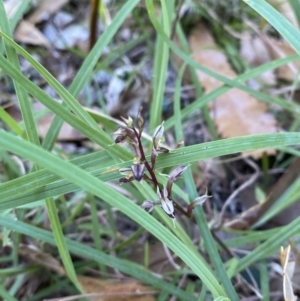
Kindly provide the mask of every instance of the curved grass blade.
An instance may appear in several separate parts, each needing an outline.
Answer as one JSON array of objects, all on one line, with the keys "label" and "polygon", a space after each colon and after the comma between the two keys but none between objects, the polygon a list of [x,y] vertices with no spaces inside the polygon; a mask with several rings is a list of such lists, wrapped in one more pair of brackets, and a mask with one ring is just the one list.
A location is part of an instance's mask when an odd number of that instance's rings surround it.
[{"label": "curved grass blade", "polygon": [[287,40],[299,55],[300,53],[300,34],[298,30],[281,14],[278,11],[265,1],[257,0],[244,0],[244,2],[255,10],[260,15],[264,18],[281,34],[283,38]]},{"label": "curved grass blade", "polygon": [[[300,144],[300,133],[295,133],[265,134],[219,140],[173,150],[168,154],[162,154],[158,156],[157,163],[157,168],[173,167],[179,165],[184,165],[209,158],[222,156],[235,153],[269,147],[275,147]],[[45,198],[77,190],[79,186],[64,179],[58,181],[59,177],[53,174],[49,171],[43,170],[19,178],[0,185],[0,209],[12,208]],[[98,177],[103,181],[107,181],[115,179],[121,176],[118,171],[121,168],[130,166],[133,161],[128,161],[121,164],[111,165],[105,165],[105,167],[92,170],[92,174]],[[95,157],[91,155],[91,163],[86,162],[90,156],[83,157],[83,163],[75,163],[84,168],[94,165],[95,166],[105,164],[102,160],[106,161],[107,155],[101,159],[96,159],[98,152]],[[17,192],[24,190],[24,195]]]},{"label": "curved grass blade", "polygon": [[[66,238],[68,249],[73,253],[79,256],[93,260],[101,264],[109,266],[119,270],[124,273],[130,275],[139,280],[154,286],[168,292],[182,300],[191,301],[196,301],[195,297],[185,292],[179,288],[162,279],[155,276],[146,269],[139,265],[107,254],[99,251],[75,241]],[[48,243],[55,246],[55,240],[51,232],[33,226],[20,221],[5,217],[1,217],[0,221],[0,225],[9,229]]]},{"label": "curved grass blade", "polygon": [[[87,82],[93,69],[97,63],[106,46],[108,45],[119,28],[134,8],[141,0],[128,0],[124,5],[118,12],[108,28],[104,31],[99,39],[96,43],[91,51],[84,61],[81,67],[77,73],[72,83],[69,88],[69,93],[76,98],[79,94],[83,87]],[[43,147],[47,149],[52,149],[54,143],[57,138],[59,131],[62,125],[62,121],[57,115],[53,121],[43,143]]]},{"label": "curved grass blade", "polygon": [[3,149],[11,151],[32,161],[65,178],[89,192],[101,198],[112,206],[116,207],[122,212],[134,220],[164,243],[188,265],[203,282],[212,293],[214,297],[226,295],[223,289],[211,272],[199,259],[192,251],[167,229],[156,220],[138,206],[122,195],[110,187],[87,172],[68,162],[64,161],[41,148],[24,141],[20,140],[16,137],[6,132],[0,131],[0,143]]},{"label": "curved grass blade", "polygon": [[112,145],[112,139],[105,134],[103,134],[91,127],[86,123],[77,117],[64,107],[53,99],[28,79],[20,72],[9,62],[0,54],[0,66],[3,70],[5,72],[15,80],[21,84],[24,89],[25,89],[33,96],[37,99],[49,109],[80,132],[90,139],[109,151],[111,155],[122,160],[127,160],[133,156],[117,145]]}]

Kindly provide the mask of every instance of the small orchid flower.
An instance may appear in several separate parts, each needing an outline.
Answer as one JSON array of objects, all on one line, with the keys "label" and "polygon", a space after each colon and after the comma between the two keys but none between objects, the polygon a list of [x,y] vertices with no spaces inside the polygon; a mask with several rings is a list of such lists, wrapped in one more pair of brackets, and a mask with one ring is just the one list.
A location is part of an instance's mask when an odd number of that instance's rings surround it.
[{"label": "small orchid flower", "polygon": [[136,138],[132,129],[128,128],[119,127],[115,133],[114,131],[114,135],[118,136],[115,139],[115,143],[119,143],[124,141],[127,137],[133,142],[136,142]]},{"label": "small orchid flower", "polygon": [[143,178],[145,170],[145,164],[143,163],[136,163],[131,166],[131,170],[135,179],[136,180],[140,182]]},{"label": "small orchid flower", "polygon": [[207,194],[208,192],[206,187],[206,191],[204,195],[200,196],[199,196],[188,206],[187,213],[188,216],[191,216],[194,209],[197,205],[198,205],[202,206],[207,199],[212,197]]},{"label": "small orchid flower", "polygon": [[167,189],[164,186],[162,192],[157,186],[157,192],[161,205],[162,208],[169,217],[174,218],[175,218],[175,211],[173,202],[169,197]]}]

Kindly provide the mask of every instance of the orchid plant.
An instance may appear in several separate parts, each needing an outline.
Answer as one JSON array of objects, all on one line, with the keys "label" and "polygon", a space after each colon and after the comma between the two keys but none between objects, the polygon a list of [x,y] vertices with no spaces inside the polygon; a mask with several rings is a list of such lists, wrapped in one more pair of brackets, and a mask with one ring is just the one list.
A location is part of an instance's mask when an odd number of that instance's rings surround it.
[{"label": "orchid plant", "polygon": [[204,195],[195,199],[193,203],[190,204],[186,210],[172,200],[172,188],[173,184],[182,174],[187,168],[187,166],[178,166],[168,175],[168,181],[166,186],[162,185],[157,179],[155,172],[155,167],[157,156],[161,153],[168,153],[169,149],[161,145],[164,141],[164,127],[163,123],[155,129],[152,139],[152,150],[150,159],[150,163],[147,159],[141,139],[145,123],[140,111],[136,119],[134,120],[130,117],[126,119],[122,117],[125,125],[119,128],[115,133],[116,134],[115,143],[119,143],[127,141],[133,149],[135,156],[133,163],[130,168],[126,168],[120,169],[120,173],[124,176],[118,180],[121,183],[128,183],[135,180],[140,182],[140,181],[145,180],[153,186],[157,193],[158,197],[158,201],[144,201],[141,207],[149,212],[153,210],[156,205],[160,205],[164,211],[170,218],[175,219],[175,208],[186,216],[190,218],[193,210],[196,205],[202,205],[208,197],[207,193]]}]

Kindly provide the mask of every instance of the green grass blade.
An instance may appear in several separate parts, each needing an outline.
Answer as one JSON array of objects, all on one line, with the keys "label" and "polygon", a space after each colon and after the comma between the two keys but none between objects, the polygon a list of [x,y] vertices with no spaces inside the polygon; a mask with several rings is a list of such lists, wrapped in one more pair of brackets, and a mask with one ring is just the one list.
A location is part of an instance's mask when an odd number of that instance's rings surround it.
[{"label": "green grass blade", "polygon": [[65,89],[51,73],[47,70],[37,61],[25,50],[6,35],[0,31],[0,34],[7,44],[8,44],[12,47],[28,61],[32,66],[45,80],[54,90],[62,99],[75,114],[84,121],[92,127],[100,131],[105,135],[103,131],[97,124],[94,120],[83,108],[78,102],[70,93],[69,91]]},{"label": "green grass blade", "polygon": [[0,54],[0,66],[3,70],[5,72],[22,85],[22,87],[28,91],[29,93],[37,99],[49,109],[80,132],[90,139],[109,151],[110,154],[115,157],[124,160],[131,158],[133,156],[128,152],[127,152],[118,145],[112,145],[113,143],[112,139],[105,134],[103,134],[91,127],[73,114],[68,110],[58,103],[48,95],[41,89],[29,80],[22,74]]},{"label": "green grass blade", "polygon": [[14,32],[14,30],[16,27],[18,23],[22,18],[22,17],[26,12],[32,1],[30,0],[23,0],[18,6],[18,8],[16,12],[14,13],[13,17],[9,20],[9,24],[11,29],[11,32]]},{"label": "green grass blade", "polygon": [[49,219],[51,223],[53,234],[55,238],[56,245],[59,251],[60,256],[62,260],[68,276],[78,289],[79,291],[83,291],[77,279],[76,273],[74,268],[70,254],[65,240],[60,221],[59,222],[58,211],[55,204],[55,203],[53,199],[47,199],[46,202],[47,210],[49,218]]},{"label": "green grass blade", "polygon": [[[161,116],[163,109],[164,92],[167,73],[169,56],[169,48],[167,44],[163,40],[160,35],[157,35],[155,50],[154,64],[153,75],[154,73],[153,82],[153,95],[151,103],[150,116],[150,131],[154,131],[154,130],[161,122]],[[167,5],[166,1],[161,1],[162,11],[162,25],[163,29],[167,36],[171,35],[170,34],[171,26],[171,20],[170,16],[171,12],[167,9],[170,8],[173,13],[174,5],[174,1],[169,0]]]},{"label": "green grass blade", "polygon": [[[27,93],[25,89],[23,89],[22,84],[14,80],[14,84],[19,103],[22,116],[24,121],[26,132],[28,136],[29,141],[39,145],[40,143],[33,115],[31,108],[31,102],[29,101]],[[11,37],[12,35],[4,6],[3,1],[4,0],[0,0],[0,23],[1,29],[7,36]],[[20,70],[20,66],[17,54],[13,48],[9,44],[5,42],[5,48],[8,59],[16,69]]]},{"label": "green grass blade", "polygon": [[[207,68],[195,62],[191,57],[187,55],[176,46],[166,35],[160,25],[156,17],[155,12],[154,6],[152,0],[146,0],[146,4],[149,16],[152,23],[158,33],[162,36],[164,40],[169,46],[172,51],[176,54],[187,64],[197,69],[218,80],[231,87],[235,87],[252,95],[258,99],[268,102],[275,103],[280,103],[281,106],[292,112],[290,103],[285,105],[284,102],[276,98],[254,90],[242,84],[237,79],[233,80],[220,75],[218,73],[214,72]],[[297,107],[297,113],[299,106],[295,106],[294,109]],[[216,90],[210,93],[215,93]]]},{"label": "green grass blade", "polygon": [[[211,117],[210,112],[208,105],[206,105],[206,104],[202,106],[202,115],[210,133],[212,138],[212,140],[216,140],[218,137],[216,127]],[[191,76],[191,80],[195,88],[196,95],[197,99],[203,97],[203,90],[198,77],[196,73],[196,71],[193,67],[189,66],[188,70],[189,70]],[[190,52],[188,42],[186,38],[182,28],[179,23],[176,27],[176,32],[180,43],[182,48],[186,54],[191,55]]]},{"label": "green grass blade", "polygon": [[275,216],[293,204],[299,201],[300,195],[300,179],[296,179],[283,193],[276,201],[267,211],[253,226],[253,228],[259,227],[260,225],[264,224],[273,217]]},{"label": "green grass blade", "polygon": [[293,9],[293,11],[297,20],[298,26],[299,28],[300,26],[300,2],[297,0],[289,0],[290,5]]},{"label": "green grass blade", "polygon": [[282,227],[263,243],[258,246],[257,248],[241,259],[240,258],[239,264],[235,272],[237,273],[243,270],[253,264],[259,262],[259,260],[264,259],[274,253],[279,251],[280,246],[287,240],[298,232],[300,231],[300,216],[293,221],[289,224],[283,227]]},{"label": "green grass blade", "polygon": [[[139,280],[152,285],[163,290],[167,291],[182,300],[191,301],[196,301],[195,297],[186,293],[179,288],[162,279],[155,276],[146,269],[139,265],[107,254],[91,248],[78,242],[66,239],[67,244],[70,251],[75,254],[97,262],[117,269],[126,274],[128,274]],[[27,224],[23,222],[6,217],[0,218],[0,225],[7,228],[42,241],[50,244],[55,245],[55,240],[51,232]]]},{"label": "green grass blade", "polygon": [[[156,167],[158,168],[172,167],[180,165],[184,165],[206,159],[246,151],[270,147],[275,147],[300,144],[300,133],[292,133],[284,133],[256,135],[219,140],[181,148],[172,151],[168,154],[162,154],[158,156]],[[0,209],[12,208],[44,198],[70,192],[76,190],[79,186],[66,180],[57,181],[59,177],[53,174],[49,171],[43,170],[0,185]],[[83,168],[87,168],[92,166],[96,166],[92,171],[93,175],[99,177],[104,181],[116,179],[120,177],[118,169],[131,166],[132,161],[128,161],[121,164],[111,165],[105,165],[108,155],[101,151],[98,158],[98,153],[93,156],[83,156],[82,163],[80,158],[76,161],[72,161]],[[91,164],[87,163],[91,157]],[[24,190],[25,194],[19,194]],[[106,163],[111,164],[112,160]],[[18,187],[17,191],[14,187]]]},{"label": "green grass blade", "polygon": [[0,143],[3,149],[11,151],[30,160],[67,179],[89,192],[99,197],[122,212],[130,217],[164,243],[188,265],[205,284],[215,297],[226,295],[221,286],[211,272],[198,258],[195,254],[167,229],[151,216],[130,200],[113,189],[87,172],[49,153],[43,149],[25,141],[20,140],[16,137],[6,132],[0,131]]},{"label": "green grass blade", "polygon": [[2,300],[11,301],[18,301],[17,299],[7,292],[7,291],[4,286],[0,284],[0,296],[4,299]]},{"label": "green grass blade", "polygon": [[[194,213],[200,232],[206,245],[206,249],[218,275],[223,285],[225,290],[232,301],[235,300],[239,300],[238,296],[229,278],[228,277],[225,269],[219,254],[216,245],[209,228],[207,224],[206,218],[203,210],[201,206],[197,206]],[[177,121],[175,125],[176,140],[179,141],[183,139],[183,132],[181,123],[180,102],[180,96],[181,84],[184,72],[186,66],[187,65],[183,64],[179,72],[176,83],[175,87],[174,104],[174,116]],[[192,200],[199,196],[197,194],[197,189],[195,185],[192,173],[190,168],[184,172],[184,177],[185,183],[188,194]]]},{"label": "green grass blade", "polygon": [[[299,55],[294,55],[286,58],[279,59],[263,65],[253,69],[235,78],[235,80],[240,82],[244,82],[248,80],[256,77],[261,74],[265,72],[295,61],[300,59]],[[207,104],[224,93],[225,93],[232,88],[224,85],[201,97],[196,99],[193,103],[186,107],[181,110],[181,115],[183,119],[196,110],[200,109]],[[263,101],[270,103],[275,103],[284,109],[294,114],[299,115],[300,107],[291,103],[287,103],[286,100],[265,95],[259,99]],[[174,116],[168,119],[164,124],[166,130],[175,125],[176,120]]]},{"label": "green grass blade", "polygon": [[6,125],[11,128],[12,131],[14,131],[14,133],[22,137],[23,135],[23,131],[21,127],[19,125],[15,120],[15,119],[10,116],[6,111],[6,110],[1,107],[0,108],[0,120],[1,118]]},{"label": "green grass blade", "polygon": [[262,301],[270,301],[270,291],[269,282],[270,284],[269,277],[269,273],[267,263],[266,261],[261,261],[259,264],[260,278],[260,282],[261,292],[263,297]]},{"label": "green grass blade", "polygon": [[256,11],[264,18],[281,34],[283,38],[287,40],[289,44],[293,47],[298,54],[300,54],[300,34],[298,30],[280,13],[274,8],[264,0],[244,0],[245,3],[251,7]]},{"label": "green grass blade", "polygon": [[[83,87],[88,81],[93,70],[105,48],[109,43],[113,37],[124,21],[134,8],[141,0],[129,0],[119,11],[108,28],[104,31],[99,39],[89,54],[84,61],[81,67],[77,73],[69,89],[70,94],[76,98],[79,94]],[[50,127],[49,131],[49,135],[46,135],[43,145],[46,149],[52,149],[52,148],[57,137],[60,129],[62,125],[62,121],[57,115],[53,121]]]}]

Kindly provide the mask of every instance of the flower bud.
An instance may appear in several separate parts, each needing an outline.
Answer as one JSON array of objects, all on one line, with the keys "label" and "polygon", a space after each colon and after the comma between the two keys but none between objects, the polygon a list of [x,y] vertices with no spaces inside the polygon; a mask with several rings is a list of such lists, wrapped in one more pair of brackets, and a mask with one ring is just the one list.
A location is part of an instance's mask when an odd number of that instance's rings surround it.
[{"label": "flower bud", "polygon": [[163,135],[164,133],[164,128],[163,124],[164,122],[159,126],[158,126],[154,132],[153,137],[153,146],[156,150],[159,146],[159,143],[163,141],[164,141]]},{"label": "flower bud", "polygon": [[126,125],[127,126],[130,128],[134,127],[133,126],[133,120],[129,115],[128,119],[125,118],[121,116],[121,118]]},{"label": "flower bud", "polygon": [[168,182],[167,183],[167,187],[168,195],[171,195],[172,187],[173,184],[181,175],[187,168],[187,166],[178,166],[170,173]]},{"label": "flower bud", "polygon": [[141,206],[141,208],[145,209],[146,211],[150,213],[154,208],[155,204],[154,202],[146,200],[146,202],[145,200]]}]

